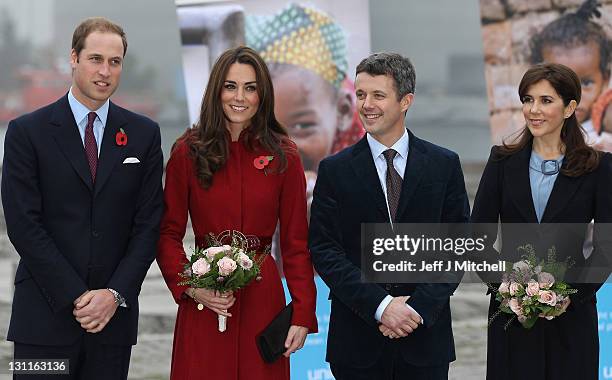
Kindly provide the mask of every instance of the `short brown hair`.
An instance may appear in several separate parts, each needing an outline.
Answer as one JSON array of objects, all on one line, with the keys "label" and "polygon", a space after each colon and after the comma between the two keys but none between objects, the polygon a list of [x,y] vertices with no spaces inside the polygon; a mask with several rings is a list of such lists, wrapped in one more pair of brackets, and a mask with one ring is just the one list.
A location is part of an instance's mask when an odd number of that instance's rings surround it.
[{"label": "short brown hair", "polygon": [[100,32],[113,33],[118,35],[121,37],[124,49],[123,56],[125,56],[127,49],[127,40],[126,35],[122,28],[122,27],[103,17],[92,17],[84,20],[77,26],[73,34],[72,43],[72,48],[76,53],[77,57],[79,56],[80,52],[84,47],[85,41],[88,35],[94,32]]}]

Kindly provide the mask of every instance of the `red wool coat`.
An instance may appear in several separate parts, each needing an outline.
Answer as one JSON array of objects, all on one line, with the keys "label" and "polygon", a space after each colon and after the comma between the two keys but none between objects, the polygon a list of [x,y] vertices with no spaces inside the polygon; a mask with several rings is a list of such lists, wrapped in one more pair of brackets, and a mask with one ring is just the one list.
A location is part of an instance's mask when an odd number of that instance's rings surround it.
[{"label": "red wool coat", "polygon": [[267,256],[262,266],[262,280],[253,282],[236,293],[237,300],[229,311],[232,315],[227,321],[227,331],[218,333],[217,314],[206,308],[200,312],[195,302],[183,293],[188,286],[177,286],[186,258],[182,243],[189,213],[197,242],[209,232],[217,234],[225,230],[238,230],[247,235],[271,237],[280,221],[280,240],[284,272],[294,304],[293,324],[308,327],[310,332],[316,332],[315,302],[316,294],[310,257],[307,247],[307,229],[304,173],[298,153],[293,144],[287,150],[288,167],[283,173],[272,173],[279,160],[275,157],[265,171],[255,167],[253,162],[258,156],[271,154],[260,150],[250,151],[245,147],[241,138],[238,142],[230,142],[229,157],[225,166],[214,174],[212,187],[205,190],[198,184],[193,163],[185,141],[178,143],[167,164],[165,194],[165,212],[162,222],[157,260],[167,284],[178,306],[174,337],[171,371],[171,379],[179,380],[216,379],[232,380],[242,379],[247,380],[289,379],[289,361],[283,357],[272,364],[265,364],[259,355],[254,338],[286,304],[281,282],[273,257]]}]

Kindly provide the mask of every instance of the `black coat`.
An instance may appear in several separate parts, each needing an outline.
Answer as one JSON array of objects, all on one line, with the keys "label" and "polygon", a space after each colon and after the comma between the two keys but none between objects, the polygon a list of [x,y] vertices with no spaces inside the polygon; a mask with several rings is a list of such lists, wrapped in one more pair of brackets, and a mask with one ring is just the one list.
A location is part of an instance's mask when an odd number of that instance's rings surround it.
[{"label": "black coat", "polygon": [[[487,379],[493,380],[516,379],[598,379],[598,331],[595,293],[602,283],[574,283],[570,282],[571,286],[578,289],[578,293],[571,296],[571,303],[566,313],[550,321],[539,319],[531,330],[526,330],[516,320],[504,331],[508,318],[506,314],[496,317],[488,330],[487,367]],[[578,177],[569,177],[559,172],[541,221],[549,226],[557,225],[555,241],[548,240],[548,246],[554,243],[558,262],[570,257],[574,262],[570,271],[575,281],[591,266],[603,267],[611,251],[610,232],[599,233],[599,225],[608,230],[604,224],[612,220],[612,154],[603,154],[597,170]],[[529,143],[524,149],[510,156],[502,157],[493,148],[480,182],[471,217],[472,223],[502,223],[502,255],[505,260],[518,261],[516,245],[529,242],[530,232],[523,232],[523,236],[511,236],[514,230],[513,223],[538,223],[532,198],[529,175],[529,163],[532,147]],[[588,223],[592,220],[596,222],[595,248],[587,261],[584,257],[582,248]],[[489,318],[498,308],[499,304],[492,295],[489,310]],[[540,245],[538,255],[547,247]],[[569,229],[567,223],[573,223]]]},{"label": "black coat", "polygon": [[[15,278],[15,290],[8,339],[19,343],[43,345],[70,345],[85,333],[72,314],[74,300],[88,289],[113,288],[126,298],[129,308],[119,307],[110,322],[95,338],[106,344],[136,344],[138,316],[138,294],[147,271],[155,256],[163,205],[161,179],[163,167],[159,126],[152,121],[110,103],[98,164],[95,186],[93,186],[84,147],[66,95],[54,103],[10,122],[6,135],[2,179],[2,198],[8,235],[20,258]],[[121,127],[128,136],[127,146],[119,146],[114,138]],[[141,161],[137,164],[123,164],[126,157],[136,157]]]},{"label": "black coat", "polygon": [[[385,345],[396,345],[405,361],[416,366],[444,365],[455,359],[449,299],[458,284],[386,284],[366,283],[361,281],[361,223],[389,223],[385,198],[366,137],[356,144],[322,161],[319,167],[311,211],[309,245],[316,270],[330,288],[331,310],[326,361],[356,368],[370,367],[378,360]],[[410,223],[467,222],[469,213],[469,205],[459,160],[457,154],[422,140],[409,133],[409,152],[396,219],[396,222]],[[375,312],[380,303],[387,296],[411,295],[408,303],[421,315],[425,323],[404,339],[391,340],[379,332]]]}]

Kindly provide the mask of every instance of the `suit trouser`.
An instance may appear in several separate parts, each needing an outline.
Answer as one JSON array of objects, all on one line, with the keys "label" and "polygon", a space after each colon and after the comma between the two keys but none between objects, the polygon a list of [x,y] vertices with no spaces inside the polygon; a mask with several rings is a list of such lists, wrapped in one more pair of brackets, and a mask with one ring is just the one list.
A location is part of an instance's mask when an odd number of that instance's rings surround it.
[{"label": "suit trouser", "polygon": [[372,367],[366,368],[354,368],[332,363],[330,363],[330,368],[336,380],[448,380],[449,363],[438,366],[415,366],[408,363],[403,359],[401,353],[395,345],[386,345],[380,358]]},{"label": "suit trouser", "polygon": [[73,380],[123,380],[127,379],[132,346],[128,345],[108,345],[99,343],[97,337],[92,334],[86,333],[73,344],[66,346],[51,346],[14,343],[14,360],[35,359],[69,359],[69,375],[47,375],[13,374],[13,380],[48,380],[52,379]]}]

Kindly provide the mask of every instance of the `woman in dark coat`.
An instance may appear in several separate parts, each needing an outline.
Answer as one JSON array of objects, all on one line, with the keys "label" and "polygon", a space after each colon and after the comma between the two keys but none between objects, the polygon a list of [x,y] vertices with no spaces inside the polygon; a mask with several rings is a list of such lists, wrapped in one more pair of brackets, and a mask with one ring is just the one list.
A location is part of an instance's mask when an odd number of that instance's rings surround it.
[{"label": "woman in dark coat", "polygon": [[[526,329],[516,320],[509,322],[510,315],[502,314],[494,318],[488,329],[487,376],[488,380],[521,379],[553,380],[597,379],[599,350],[596,299],[595,294],[607,276],[606,256],[610,256],[610,233],[602,231],[612,218],[612,155],[598,152],[586,145],[583,133],[574,112],[580,100],[581,90],[579,79],[571,69],[559,64],[542,64],[533,67],[526,72],[518,88],[526,124],[514,143],[493,147],[476,195],[472,216],[473,223],[501,223],[502,248],[501,253],[503,259],[515,262],[520,260],[520,253],[516,249],[518,245],[529,243],[529,238],[534,236],[534,228],[516,229],[517,223],[554,224],[556,259],[560,262],[570,258],[573,264],[565,280],[579,292],[572,295],[566,313],[552,320],[540,318],[532,329]],[[587,224],[595,220],[594,249],[588,259],[582,254]],[[489,310],[489,318],[498,310],[499,304],[492,293]],[[540,244],[535,251],[542,256],[551,245]]]}]

